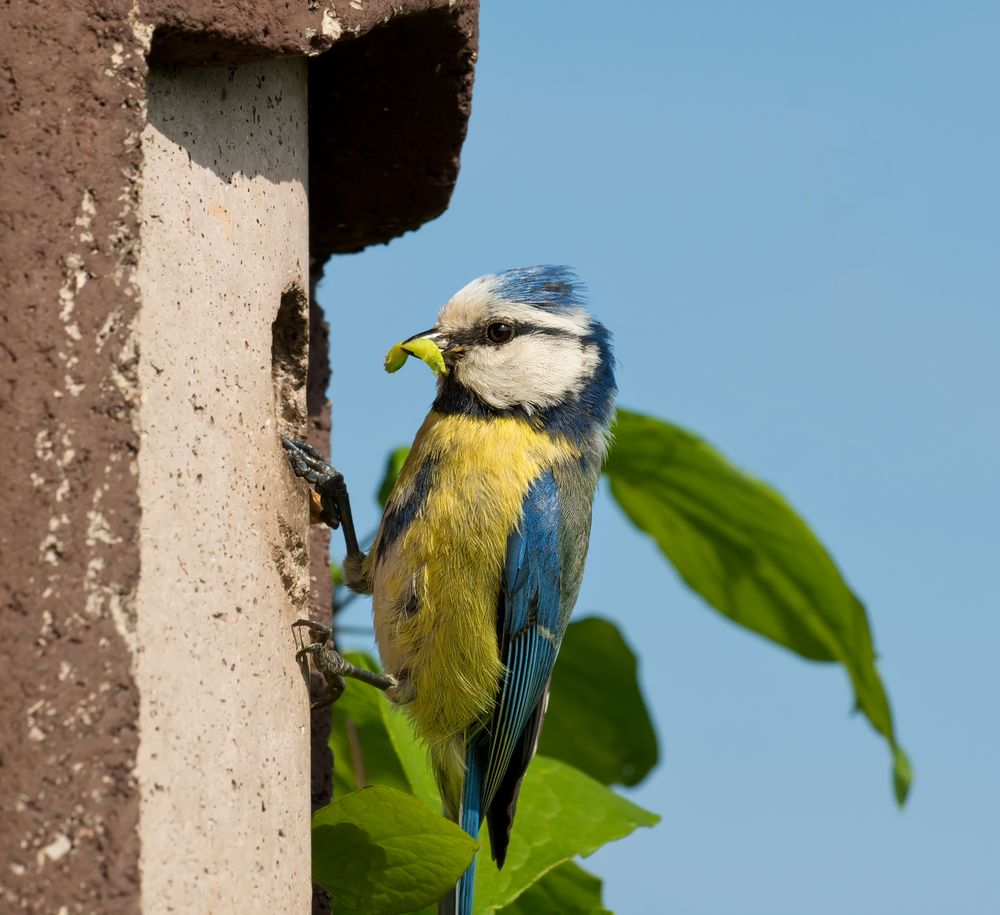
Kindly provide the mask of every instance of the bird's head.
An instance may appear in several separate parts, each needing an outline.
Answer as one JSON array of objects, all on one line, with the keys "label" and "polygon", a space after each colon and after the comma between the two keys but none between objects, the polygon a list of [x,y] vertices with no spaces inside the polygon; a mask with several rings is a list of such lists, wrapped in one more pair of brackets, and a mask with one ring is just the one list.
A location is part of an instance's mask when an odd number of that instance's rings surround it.
[{"label": "bird's head", "polygon": [[430,338],[443,354],[447,370],[440,380],[435,409],[450,412],[520,414],[568,433],[582,425],[606,426],[610,422],[615,386],[610,334],[585,308],[580,283],[567,267],[537,266],[514,269],[477,278],[454,295],[441,309],[435,328],[409,339]]}]

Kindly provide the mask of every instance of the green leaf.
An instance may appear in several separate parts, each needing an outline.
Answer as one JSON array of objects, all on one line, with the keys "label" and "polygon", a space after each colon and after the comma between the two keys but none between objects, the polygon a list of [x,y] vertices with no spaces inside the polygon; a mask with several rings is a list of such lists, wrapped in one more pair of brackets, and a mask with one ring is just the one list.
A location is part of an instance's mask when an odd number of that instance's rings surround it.
[{"label": "green leaf", "polygon": [[517,813],[506,862],[502,871],[498,871],[487,853],[488,833],[484,829],[481,834],[483,849],[477,865],[475,911],[479,915],[508,906],[529,887],[557,866],[579,855],[588,855],[606,843],[624,837],[638,827],[655,825],[660,818],[637,806],[581,772],[557,760],[538,755],[529,767],[518,802]]},{"label": "green leaf", "polygon": [[539,753],[568,762],[604,784],[636,785],[644,779],[658,761],[657,738],[637,681],[635,656],[614,625],[605,619],[589,618],[571,624],[567,629],[554,672],[549,704],[539,748]]},{"label": "green leaf", "polygon": [[403,711],[392,706],[384,696],[379,696],[383,723],[412,793],[433,809],[440,809],[441,804],[439,791],[429,763],[428,750],[425,744],[416,737],[412,723]]},{"label": "green leaf", "polygon": [[[393,707],[381,692],[369,686],[348,680],[345,691],[333,707],[333,722],[329,744],[334,755],[334,796],[373,784],[384,784],[415,795],[433,809],[440,809],[440,798],[430,765],[426,745],[416,737],[412,723],[403,711]],[[379,663],[368,654],[352,652],[344,654],[347,660],[364,669],[381,671]]]},{"label": "green leaf", "polygon": [[909,759],[902,747],[897,744],[893,749],[893,786],[896,799],[900,806],[904,806],[912,781],[912,771]]},{"label": "green leaf", "polygon": [[[409,793],[410,784],[386,728],[382,706],[388,702],[379,691],[365,684],[349,680],[343,694],[333,707],[329,745],[333,755],[334,798],[374,783],[387,785]],[[379,670],[378,664],[370,656],[360,653],[346,653],[345,658],[358,666],[370,670]]]},{"label": "green leaf", "polygon": [[392,451],[388,457],[382,482],[379,488],[377,497],[380,504],[383,509],[387,502],[409,452],[409,446],[401,446]]},{"label": "green leaf", "polygon": [[460,828],[434,812],[416,798],[388,787],[376,786],[350,794],[319,810],[313,817],[313,879],[330,894],[332,911],[371,915],[393,915],[416,910],[440,898],[451,888],[472,860],[477,846]]},{"label": "green leaf", "polygon": [[602,904],[602,881],[570,861],[555,868],[530,887],[512,903],[501,910],[502,915],[551,915],[556,912],[562,915],[613,915]]},{"label": "green leaf", "polygon": [[653,538],[687,584],[711,605],[731,619],[812,660],[841,662],[849,674],[859,707],[888,742],[893,753],[896,796],[902,804],[911,781],[908,763],[897,743],[888,699],[876,668],[871,635],[864,607],[846,584],[833,560],[806,524],[775,489],[737,469],[707,443],[686,430],[654,418],[619,409],[615,435],[616,442],[605,466],[612,494],[630,519]]}]

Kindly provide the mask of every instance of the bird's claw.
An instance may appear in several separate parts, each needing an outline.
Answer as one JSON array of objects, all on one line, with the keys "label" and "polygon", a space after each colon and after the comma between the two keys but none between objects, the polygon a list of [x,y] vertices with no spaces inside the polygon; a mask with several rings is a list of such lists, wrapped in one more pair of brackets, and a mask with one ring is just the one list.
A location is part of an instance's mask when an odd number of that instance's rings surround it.
[{"label": "bird's claw", "polygon": [[314,484],[321,483],[339,474],[315,447],[304,441],[291,439],[281,436],[281,442],[296,475]]},{"label": "bird's claw", "polygon": [[281,436],[281,442],[295,475],[313,484],[320,497],[322,508],[322,520],[335,530],[341,524],[341,517],[337,504],[339,499],[345,497],[347,492],[343,476],[322,455],[315,447],[304,441],[291,439]]},{"label": "bird's claw", "polygon": [[347,677],[359,680],[384,692],[391,691],[393,695],[399,692],[400,681],[393,675],[357,666],[348,661],[334,649],[326,646],[332,635],[330,628],[311,620],[301,619],[293,623],[293,628],[302,628],[311,632],[312,642],[301,647],[296,653],[296,662],[303,663],[310,656],[316,669],[323,676],[328,688],[328,696],[323,700],[313,704],[311,708],[315,710],[327,707],[337,700],[344,691]]},{"label": "bird's claw", "polygon": [[320,623],[310,619],[300,619],[291,624],[293,629],[303,628],[308,630],[312,636],[312,643],[325,644],[332,636],[332,630],[328,627]]},{"label": "bird's claw", "polygon": [[336,650],[327,648],[323,643],[313,642],[296,651],[296,661],[301,662],[309,655],[313,656],[315,666],[324,677],[333,676],[342,676],[344,672],[350,669],[350,665]]},{"label": "bird's claw", "polygon": [[327,697],[311,704],[310,708],[313,712],[327,707],[338,700],[346,688],[345,673],[351,670],[352,666],[335,650],[326,646],[332,634],[329,628],[311,620],[300,619],[293,623],[293,628],[306,628],[312,636],[312,641],[298,650],[295,656],[297,662],[302,663],[311,656],[316,669],[323,677],[327,687]]}]

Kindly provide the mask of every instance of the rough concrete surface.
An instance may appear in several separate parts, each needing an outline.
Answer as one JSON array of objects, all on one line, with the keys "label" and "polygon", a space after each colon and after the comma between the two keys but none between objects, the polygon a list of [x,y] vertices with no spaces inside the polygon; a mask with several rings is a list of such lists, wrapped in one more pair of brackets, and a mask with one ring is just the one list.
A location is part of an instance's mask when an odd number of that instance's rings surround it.
[{"label": "rough concrete surface", "polygon": [[302,488],[287,471],[277,434],[304,432],[308,279],[306,61],[289,59],[231,68],[151,70],[148,87],[148,125],[143,133],[142,253],[137,276],[143,302],[137,329],[144,346],[140,369],[139,493],[141,510],[136,679],[140,696],[140,746],[136,771],[140,787],[142,912],[303,912],[309,903],[309,873],[308,711],[290,623],[308,612],[307,510]]},{"label": "rough concrete surface", "polygon": [[[201,263],[223,265],[216,287],[190,285],[172,338],[146,337],[146,301],[135,279],[141,250],[147,278],[158,245],[156,220],[138,218],[143,191],[148,60],[158,73],[171,64],[255,66],[264,61],[307,61],[310,101],[309,195],[313,280],[329,254],[387,240],[444,210],[456,175],[475,63],[476,0],[10,0],[0,17],[0,417],[0,755],[0,911],[113,914],[162,909],[139,879],[177,891],[168,870],[190,840],[212,854],[199,862],[206,885],[225,895],[224,880],[254,886],[278,879],[287,905],[289,844],[275,831],[307,809],[305,737],[288,747],[289,730],[271,702],[250,706],[248,698],[266,692],[295,716],[305,716],[305,690],[296,688],[286,624],[309,584],[313,615],[324,616],[330,607],[323,532],[312,530],[312,578],[305,576],[305,516],[261,415],[270,389],[272,422],[299,423],[322,448],[329,431],[324,333],[318,320],[311,326],[307,418],[301,414],[301,297],[276,276],[258,289],[262,264],[279,264],[282,249],[306,244],[282,232],[279,200],[268,193],[258,202],[270,242],[243,238],[250,256],[231,270],[223,211],[203,211],[208,185],[149,186],[176,213],[189,206],[177,234],[204,231]],[[256,161],[234,148],[204,149],[160,117],[161,138],[191,153],[190,173],[218,179],[223,196],[302,182],[301,149],[288,176],[269,151]],[[212,780],[236,764],[269,780],[263,787],[243,777],[239,793],[264,794],[259,835],[236,829],[249,815],[230,785]],[[313,723],[313,804],[323,803],[330,784],[322,714]],[[164,288],[179,284],[192,264],[160,257]],[[193,769],[214,763],[204,787],[173,763],[179,757]],[[178,773],[179,783],[148,790],[155,771]],[[211,800],[225,816],[198,817],[198,798]],[[209,609],[205,644],[182,625],[201,621]],[[248,127],[278,123],[266,103]],[[168,831],[157,838],[140,821],[140,783],[143,818]],[[160,450],[157,461],[139,456],[147,441]],[[256,737],[236,745],[236,721]],[[191,814],[178,829],[169,803]],[[174,688],[181,706],[196,716],[186,721],[172,706]],[[224,198],[231,234],[238,204]],[[293,799],[268,803],[294,781]],[[233,323],[226,338],[217,322],[231,313]],[[197,752],[193,734],[214,749]],[[190,900],[174,911],[201,911]],[[210,293],[222,312],[209,316]]]},{"label": "rough concrete surface", "polygon": [[318,270],[332,253],[358,251],[370,244],[387,241],[436,217],[447,207],[458,172],[460,150],[466,134],[478,40],[478,0],[239,0],[147,0],[140,4],[142,21],[153,27],[150,59],[154,64],[231,65],[280,54],[302,54],[310,56],[310,150],[311,250]]},{"label": "rough concrete surface", "polygon": [[17,1],[0,12],[0,412],[4,432],[0,440],[0,912],[137,912],[138,799],[132,774],[137,743],[138,699],[131,672],[138,559],[138,496],[135,488],[137,352],[132,326],[139,302],[132,276],[136,260],[144,59],[142,35],[134,32],[127,2],[90,3],[42,6]]}]

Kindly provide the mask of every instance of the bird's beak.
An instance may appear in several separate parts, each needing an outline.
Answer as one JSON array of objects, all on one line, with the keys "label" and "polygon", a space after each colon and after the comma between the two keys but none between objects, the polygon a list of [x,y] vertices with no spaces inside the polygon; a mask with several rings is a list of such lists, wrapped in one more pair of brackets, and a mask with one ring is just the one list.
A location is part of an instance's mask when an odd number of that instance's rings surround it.
[{"label": "bird's beak", "polygon": [[444,340],[444,335],[435,327],[430,329],[413,335],[402,342],[404,346],[418,340],[427,339],[431,340],[440,348]]},{"label": "bird's beak", "polygon": [[408,355],[413,355],[425,362],[437,376],[447,374],[445,356],[457,353],[458,347],[452,347],[446,335],[436,328],[432,328],[426,331],[416,334],[394,345],[387,354],[385,361],[385,369],[389,372],[395,372],[404,364]]}]

